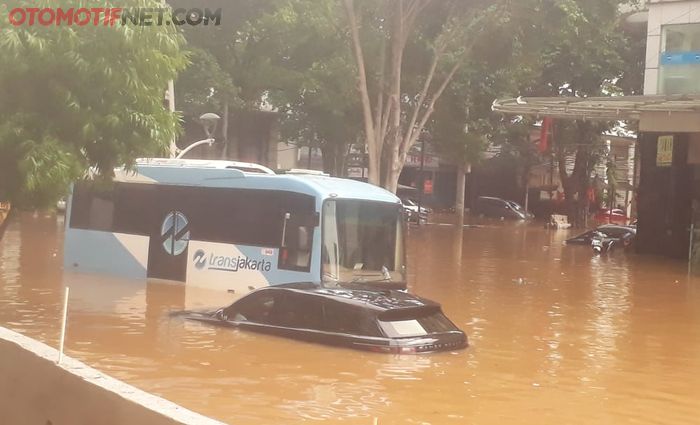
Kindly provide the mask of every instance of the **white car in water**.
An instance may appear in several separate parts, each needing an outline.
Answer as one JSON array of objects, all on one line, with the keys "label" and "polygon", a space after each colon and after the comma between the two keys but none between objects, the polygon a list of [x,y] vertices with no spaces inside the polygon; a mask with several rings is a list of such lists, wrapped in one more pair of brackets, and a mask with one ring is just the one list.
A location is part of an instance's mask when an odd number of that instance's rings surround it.
[{"label": "white car in water", "polygon": [[406,198],[402,198],[401,200],[408,222],[418,222],[420,217],[421,222],[427,222],[428,216],[432,211],[430,208],[421,206],[419,207],[416,202],[410,199]]}]

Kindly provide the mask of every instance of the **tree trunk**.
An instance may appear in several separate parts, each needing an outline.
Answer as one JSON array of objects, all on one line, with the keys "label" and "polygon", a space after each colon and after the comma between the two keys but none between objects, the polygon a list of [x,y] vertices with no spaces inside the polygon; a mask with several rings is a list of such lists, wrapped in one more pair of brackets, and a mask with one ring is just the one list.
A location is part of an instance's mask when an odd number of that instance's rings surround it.
[{"label": "tree trunk", "polygon": [[346,176],[346,171],[345,162],[346,158],[345,149],[343,149],[343,146],[339,146],[339,147],[335,149],[335,159],[334,163],[335,167],[332,175],[342,177]]},{"label": "tree trunk", "polygon": [[384,168],[385,172],[382,184],[384,188],[394,193],[396,193],[398,186],[398,181],[403,167],[403,163],[400,159],[399,154],[399,146],[395,142],[385,146],[385,161]]},{"label": "tree trunk", "polygon": [[323,166],[323,171],[331,175],[334,175],[336,166],[335,161],[335,157],[334,148],[327,144],[323,144],[320,149],[321,149],[322,160]]},{"label": "tree trunk", "polygon": [[8,202],[4,203],[0,201],[0,240],[1,240],[8,225],[9,225],[10,217],[13,211],[10,203]]},{"label": "tree trunk", "polygon": [[466,174],[470,166],[466,164],[459,164],[457,168],[456,195],[456,200],[455,209],[459,219],[459,221],[463,223],[464,218],[465,202],[465,194],[466,178]]},{"label": "tree trunk", "polygon": [[342,177],[346,175],[345,164],[346,155],[344,147],[335,143],[323,143],[320,148],[322,154],[323,168],[324,172],[329,174],[332,176],[337,176]]},{"label": "tree trunk", "polygon": [[[417,18],[432,1],[412,1],[404,8],[404,1],[386,2],[389,15],[384,21],[389,42],[388,47],[382,39],[379,80],[379,87],[372,87],[377,93],[377,102],[373,106],[369,96],[370,89],[364,55],[360,38],[360,23],[358,19],[361,15],[356,10],[354,0],[343,0],[347,14],[351,41],[357,68],[358,89],[362,106],[364,128],[369,157],[369,182],[395,192],[398,184],[398,178],[404,163],[406,154],[415,142],[434,110],[435,104],[452,79],[464,60],[465,52],[461,54],[439,85],[430,93],[436,71],[441,60],[446,57],[444,39],[435,49],[434,56],[412,112],[403,110],[402,98],[405,94],[402,88],[401,81],[404,53],[409,35],[414,27]],[[385,45],[390,55],[386,61]],[[463,50],[469,51],[472,46],[468,44]],[[438,34],[436,42],[441,38]]]},{"label": "tree trunk", "polygon": [[369,182],[376,185],[380,185],[380,165],[381,147],[378,138],[375,137],[375,131],[377,123],[375,123],[372,114],[372,108],[369,93],[364,55],[360,41],[359,30],[359,26],[353,0],[344,0],[344,4],[348,17],[351,33],[352,45],[357,67],[358,87],[362,103],[364,129],[369,158],[368,169],[369,174],[368,178]]}]

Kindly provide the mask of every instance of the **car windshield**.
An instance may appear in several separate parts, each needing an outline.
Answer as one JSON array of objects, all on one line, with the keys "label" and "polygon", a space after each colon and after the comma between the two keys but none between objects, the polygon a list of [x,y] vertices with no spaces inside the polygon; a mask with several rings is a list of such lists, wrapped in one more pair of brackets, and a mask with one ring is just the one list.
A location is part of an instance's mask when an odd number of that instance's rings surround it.
[{"label": "car windshield", "polygon": [[519,211],[524,211],[523,207],[522,207],[518,204],[512,201],[507,201],[507,204],[511,206],[514,210]]},{"label": "car windshield", "polygon": [[402,213],[399,205],[368,201],[346,200],[329,200],[324,203],[322,229],[323,240],[322,251],[322,272],[324,285],[341,286],[346,283],[363,283],[376,282],[380,283],[405,282]]}]

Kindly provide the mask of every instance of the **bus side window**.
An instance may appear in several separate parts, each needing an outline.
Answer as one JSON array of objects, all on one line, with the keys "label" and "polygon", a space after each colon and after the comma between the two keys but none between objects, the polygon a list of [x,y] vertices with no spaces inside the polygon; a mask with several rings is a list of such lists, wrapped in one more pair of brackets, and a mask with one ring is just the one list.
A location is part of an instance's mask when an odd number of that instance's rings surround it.
[{"label": "bus side window", "polygon": [[113,191],[109,189],[105,189],[99,190],[84,182],[76,182],[73,189],[70,225],[71,228],[105,231],[112,231],[113,212],[114,210]]}]

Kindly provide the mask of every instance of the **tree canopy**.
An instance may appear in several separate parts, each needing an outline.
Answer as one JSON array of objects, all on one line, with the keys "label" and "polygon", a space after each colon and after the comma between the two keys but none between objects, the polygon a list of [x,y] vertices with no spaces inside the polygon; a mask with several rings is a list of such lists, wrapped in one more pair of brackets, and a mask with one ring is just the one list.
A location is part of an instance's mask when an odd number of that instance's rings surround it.
[{"label": "tree canopy", "polygon": [[[67,182],[93,167],[108,177],[114,165],[132,163],[135,157],[159,154],[178,131],[177,117],[163,108],[163,95],[168,80],[176,78],[177,108],[190,118],[212,110],[271,108],[279,113],[284,138],[294,143],[322,148],[327,171],[341,174],[348,145],[360,141],[369,151],[370,180],[393,191],[410,148],[426,130],[441,152],[456,164],[476,162],[489,142],[503,144],[505,152],[514,152],[532,162],[532,149],[527,131],[532,122],[493,115],[489,107],[495,97],[521,95],[555,95],[578,96],[635,92],[640,84],[643,44],[621,29],[619,7],[624,0],[502,0],[496,1],[422,0],[168,0],[173,7],[222,8],[225,13],[220,26],[163,26],[7,27],[0,34],[0,162],[0,196],[32,204],[46,204],[66,187]],[[593,140],[599,128],[586,123],[563,124],[559,135],[572,134],[557,147],[566,156]],[[157,0],[127,0],[118,6],[163,6]],[[58,6],[80,6],[86,0],[60,0]],[[581,152],[581,167],[591,165]],[[18,5],[37,5],[29,0],[21,0]]]},{"label": "tree canopy", "polygon": [[[135,158],[160,154],[178,132],[178,118],[163,105],[167,84],[186,64],[186,58],[181,51],[183,39],[172,26],[116,26],[7,26],[0,31],[0,187],[0,199],[7,199],[29,206],[49,206],[66,191],[70,182],[92,168],[108,179],[117,165],[132,164]],[[19,0],[14,2],[14,6],[81,7],[89,4],[83,0],[37,1]],[[158,0],[127,0],[118,2],[106,2],[100,7],[163,7]],[[0,15],[7,16],[8,5],[1,5]]]}]

